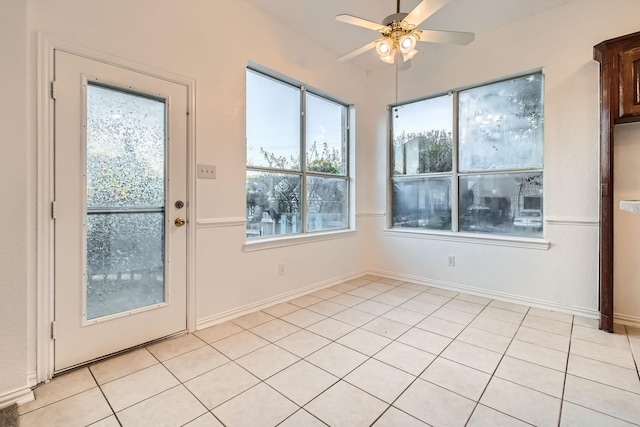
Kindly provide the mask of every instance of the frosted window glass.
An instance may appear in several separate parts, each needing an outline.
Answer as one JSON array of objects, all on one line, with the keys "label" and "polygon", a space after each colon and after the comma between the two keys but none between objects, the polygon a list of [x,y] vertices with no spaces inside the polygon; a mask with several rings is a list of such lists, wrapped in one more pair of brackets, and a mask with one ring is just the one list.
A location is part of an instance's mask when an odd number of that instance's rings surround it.
[{"label": "frosted window glass", "polygon": [[392,201],[393,227],[433,229],[438,230],[451,230],[451,178],[447,177],[436,178],[394,179],[392,183]]},{"label": "frosted window glass", "polygon": [[307,231],[314,231],[345,228],[348,226],[348,184],[346,179],[339,179],[309,176],[307,179],[307,184],[306,188],[307,192]]}]

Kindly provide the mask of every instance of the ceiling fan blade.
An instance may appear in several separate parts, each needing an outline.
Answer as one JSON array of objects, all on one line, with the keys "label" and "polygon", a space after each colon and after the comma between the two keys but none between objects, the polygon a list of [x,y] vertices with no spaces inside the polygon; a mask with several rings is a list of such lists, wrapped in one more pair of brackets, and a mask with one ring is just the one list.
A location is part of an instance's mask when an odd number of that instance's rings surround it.
[{"label": "ceiling fan blade", "polygon": [[448,0],[424,0],[419,4],[403,19],[408,23],[418,27],[421,23],[440,9],[450,1]]},{"label": "ceiling fan blade", "polygon": [[375,48],[377,40],[374,41],[353,51],[342,56],[338,58],[338,61],[346,61],[355,57],[371,49]]},{"label": "ceiling fan blade", "polygon": [[348,14],[337,15],[335,18],[338,21],[357,26],[362,27],[376,31],[378,31],[384,27],[384,25]]},{"label": "ceiling fan blade", "polygon": [[450,44],[463,45],[467,45],[473,41],[475,37],[474,33],[466,32],[431,30],[427,30],[417,29],[421,32],[419,41],[426,42]]}]

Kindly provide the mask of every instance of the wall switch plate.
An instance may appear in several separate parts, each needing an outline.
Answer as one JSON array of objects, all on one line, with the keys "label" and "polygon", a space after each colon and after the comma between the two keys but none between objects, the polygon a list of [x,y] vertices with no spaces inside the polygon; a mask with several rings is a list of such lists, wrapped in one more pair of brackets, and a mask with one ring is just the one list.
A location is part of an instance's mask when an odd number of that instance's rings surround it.
[{"label": "wall switch plate", "polygon": [[212,165],[198,164],[197,167],[197,177],[201,179],[216,179],[216,166]]}]

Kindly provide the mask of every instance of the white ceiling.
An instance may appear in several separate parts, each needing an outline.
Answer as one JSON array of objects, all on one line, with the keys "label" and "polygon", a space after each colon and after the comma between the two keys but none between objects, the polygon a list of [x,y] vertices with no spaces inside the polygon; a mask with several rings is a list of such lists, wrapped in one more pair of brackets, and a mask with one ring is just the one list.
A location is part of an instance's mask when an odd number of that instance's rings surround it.
[{"label": "white ceiling", "polygon": [[[377,35],[374,31],[335,21],[335,16],[339,14],[350,14],[375,22],[380,22],[387,16],[396,12],[396,0],[246,0],[282,23],[307,36],[336,54],[336,58],[354,50],[376,39]],[[450,30],[472,32],[476,35],[489,30],[573,1],[574,0],[450,0],[445,6],[419,26],[424,29]],[[368,71],[386,65],[377,58],[375,51],[369,51],[351,60],[354,65]],[[421,0],[401,0],[401,12],[410,12]],[[420,43],[418,49],[421,54],[442,45],[427,43]]]}]

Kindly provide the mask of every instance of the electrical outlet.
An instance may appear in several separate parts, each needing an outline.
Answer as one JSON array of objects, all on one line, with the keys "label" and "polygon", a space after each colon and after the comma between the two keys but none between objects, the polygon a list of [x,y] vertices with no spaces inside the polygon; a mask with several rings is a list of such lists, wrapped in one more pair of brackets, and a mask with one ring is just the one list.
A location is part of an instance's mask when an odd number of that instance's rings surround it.
[{"label": "electrical outlet", "polygon": [[448,266],[453,267],[455,266],[455,256],[448,256]]},{"label": "electrical outlet", "polygon": [[198,164],[197,167],[198,171],[197,172],[197,177],[201,179],[216,179],[216,166],[212,165]]},{"label": "electrical outlet", "polygon": [[283,264],[279,264],[278,269],[279,275],[284,275],[285,273],[285,265]]}]

